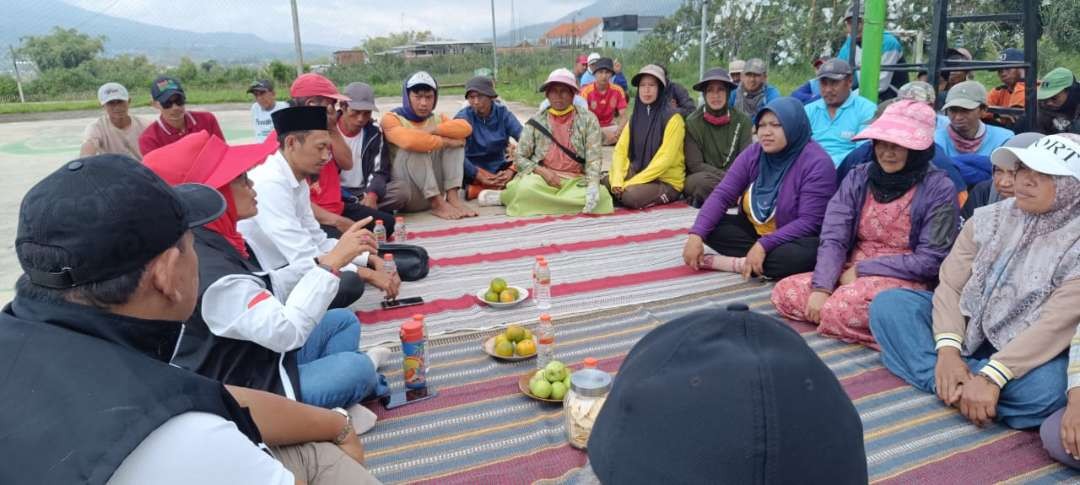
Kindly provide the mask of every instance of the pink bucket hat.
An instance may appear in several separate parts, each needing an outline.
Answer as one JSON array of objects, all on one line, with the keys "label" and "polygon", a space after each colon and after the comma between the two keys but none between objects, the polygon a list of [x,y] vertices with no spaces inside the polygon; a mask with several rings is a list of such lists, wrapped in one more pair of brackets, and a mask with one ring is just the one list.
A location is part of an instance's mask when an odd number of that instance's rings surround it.
[{"label": "pink bucket hat", "polygon": [[575,94],[579,93],[579,89],[577,85],[576,78],[572,72],[564,68],[560,68],[551,72],[545,82],[539,87],[539,92],[546,92],[547,88],[553,83],[563,84],[571,88]]},{"label": "pink bucket hat", "polygon": [[933,109],[924,103],[903,99],[892,104],[886,108],[883,114],[868,127],[854,137],[853,140],[863,140],[867,139],[887,141],[904,147],[911,150],[925,150],[933,145],[936,121],[936,117]]}]

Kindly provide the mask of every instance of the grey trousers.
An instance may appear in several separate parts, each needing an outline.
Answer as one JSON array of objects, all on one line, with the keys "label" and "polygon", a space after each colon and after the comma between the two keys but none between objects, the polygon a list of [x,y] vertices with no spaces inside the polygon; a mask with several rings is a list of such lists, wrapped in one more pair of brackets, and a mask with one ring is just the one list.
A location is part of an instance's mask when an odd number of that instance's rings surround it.
[{"label": "grey trousers", "polygon": [[328,442],[319,442],[288,446],[271,447],[271,453],[277,459],[299,480],[305,481],[310,485],[380,484],[381,482],[365,468],[343,452],[338,446]]},{"label": "grey trousers", "polygon": [[399,149],[393,160],[392,177],[383,200],[379,205],[380,210],[389,211],[418,212],[430,209],[429,199],[461,187],[464,174],[464,148],[447,148],[429,153],[412,152]]},{"label": "grey trousers", "polygon": [[683,193],[692,206],[699,207],[702,205],[722,179],[724,175],[712,172],[699,172],[687,175],[684,185]]}]

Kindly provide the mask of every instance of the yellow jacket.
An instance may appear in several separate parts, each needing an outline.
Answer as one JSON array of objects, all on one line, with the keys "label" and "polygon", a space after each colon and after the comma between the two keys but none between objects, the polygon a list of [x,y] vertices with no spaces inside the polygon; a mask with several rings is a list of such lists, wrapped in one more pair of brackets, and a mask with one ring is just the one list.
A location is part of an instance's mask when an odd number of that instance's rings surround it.
[{"label": "yellow jacket", "polygon": [[644,184],[658,180],[672,186],[677,190],[682,191],[684,186],[685,176],[685,166],[684,149],[685,127],[684,120],[680,114],[675,114],[669,120],[664,130],[663,141],[651,161],[646,165],[645,169],[628,180],[625,179],[630,167],[629,151],[630,141],[630,127],[624,129],[614,149],[612,163],[609,175],[610,185],[614,187],[625,187],[633,185]]}]

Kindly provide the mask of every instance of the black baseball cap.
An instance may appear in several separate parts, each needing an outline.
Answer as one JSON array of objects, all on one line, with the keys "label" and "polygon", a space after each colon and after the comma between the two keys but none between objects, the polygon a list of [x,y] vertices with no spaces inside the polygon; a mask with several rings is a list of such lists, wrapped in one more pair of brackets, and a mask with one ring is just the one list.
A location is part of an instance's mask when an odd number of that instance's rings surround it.
[{"label": "black baseball cap", "polygon": [[274,86],[272,80],[257,80],[248,87],[247,93],[251,93],[253,94],[261,91],[265,91],[270,92],[274,91]]},{"label": "black baseball cap", "polygon": [[151,89],[151,98],[162,104],[170,99],[174,95],[178,94],[182,97],[186,96],[184,91],[179,81],[174,78],[166,76],[160,76],[154,80]]},{"label": "black baseball cap", "polygon": [[[54,289],[71,288],[112,279],[145,265],[177,242],[190,229],[214,221],[224,213],[226,206],[224,198],[217,190],[201,184],[185,184],[171,187],[144,165],[127,156],[110,154],[82,158],[69,162],[32,187],[23,198],[20,208],[15,247],[20,265],[33,284]],[[51,261],[29,260],[23,251],[32,246],[54,248],[56,259]]]},{"label": "black baseball cap", "polygon": [[602,483],[633,484],[672,483],[725,483],[736,484],[795,483],[866,484],[868,477],[861,419],[837,379],[798,333],[779,320],[749,311],[746,305],[739,304],[723,309],[704,310],[671,321],[650,332],[636,344],[625,359],[591,433],[587,448],[591,467]]}]

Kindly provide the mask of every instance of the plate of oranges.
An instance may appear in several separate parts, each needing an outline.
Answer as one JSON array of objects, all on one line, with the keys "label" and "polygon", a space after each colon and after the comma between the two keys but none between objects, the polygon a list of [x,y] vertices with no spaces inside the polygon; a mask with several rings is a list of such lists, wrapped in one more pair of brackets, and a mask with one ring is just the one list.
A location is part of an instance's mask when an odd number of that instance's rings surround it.
[{"label": "plate of oranges", "polygon": [[484,303],[493,308],[502,309],[510,308],[516,306],[527,299],[529,295],[528,290],[517,286],[508,285],[506,281],[502,278],[494,278],[490,283],[488,287],[480,290],[476,294],[477,298]]},{"label": "plate of oranges", "polygon": [[486,339],[483,344],[483,348],[486,353],[498,359],[510,361],[517,361],[529,359],[536,356],[538,343],[535,335],[529,330],[519,325],[510,325],[502,332]]}]

